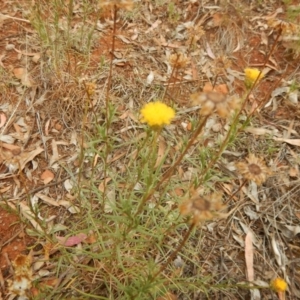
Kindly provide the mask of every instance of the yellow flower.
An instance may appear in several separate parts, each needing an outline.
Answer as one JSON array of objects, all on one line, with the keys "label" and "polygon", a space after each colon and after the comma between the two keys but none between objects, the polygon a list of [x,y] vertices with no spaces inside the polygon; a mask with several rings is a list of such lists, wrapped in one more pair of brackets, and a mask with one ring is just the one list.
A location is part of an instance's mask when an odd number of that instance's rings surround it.
[{"label": "yellow flower", "polygon": [[144,106],[141,110],[141,122],[147,123],[150,126],[156,128],[161,128],[162,126],[170,124],[175,115],[175,111],[170,107],[163,103],[159,101],[155,102],[152,102],[145,105]]},{"label": "yellow flower", "polygon": [[277,292],[282,292],[286,291],[287,287],[287,284],[285,280],[281,278],[277,277],[279,278],[276,278],[272,280],[270,285],[273,290]]},{"label": "yellow flower", "polygon": [[264,76],[263,73],[259,72],[261,71],[255,68],[247,68],[244,70],[245,74],[245,83],[247,87],[250,87],[255,83],[256,79],[258,83]]}]

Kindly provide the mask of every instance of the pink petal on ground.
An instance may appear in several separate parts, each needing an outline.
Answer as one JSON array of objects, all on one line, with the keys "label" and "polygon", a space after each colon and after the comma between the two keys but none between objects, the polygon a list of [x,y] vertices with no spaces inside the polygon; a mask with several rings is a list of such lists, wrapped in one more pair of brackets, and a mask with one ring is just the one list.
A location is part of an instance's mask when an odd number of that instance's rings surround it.
[{"label": "pink petal on ground", "polygon": [[74,246],[80,243],[86,239],[87,237],[87,235],[83,233],[79,233],[78,235],[67,237],[68,238],[56,236],[57,239],[59,243],[60,244],[64,246],[69,247]]}]

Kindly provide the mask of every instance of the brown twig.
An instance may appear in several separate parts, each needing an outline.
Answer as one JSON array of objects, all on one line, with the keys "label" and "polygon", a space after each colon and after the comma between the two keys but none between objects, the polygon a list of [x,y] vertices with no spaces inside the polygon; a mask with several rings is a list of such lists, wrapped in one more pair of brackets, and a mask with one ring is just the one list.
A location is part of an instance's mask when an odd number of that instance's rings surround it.
[{"label": "brown twig", "polygon": [[191,234],[193,229],[194,229],[196,224],[194,221],[190,226],[188,230],[185,234],[181,242],[178,246],[169,257],[165,263],[160,267],[159,271],[156,272],[151,279],[153,280],[160,274],[164,271],[171,262],[177,255],[179,252],[183,247],[187,241]]},{"label": "brown twig", "polygon": [[71,178],[71,175],[68,175],[62,179],[48,184],[25,192],[27,193],[19,197],[12,199],[13,200],[19,200],[29,196],[30,195],[34,194],[49,187],[52,187],[61,183],[70,178]]},{"label": "brown twig", "polygon": [[246,183],[248,181],[245,179],[236,191],[230,196],[228,200],[224,203],[225,205],[229,203],[233,198],[242,188]]}]

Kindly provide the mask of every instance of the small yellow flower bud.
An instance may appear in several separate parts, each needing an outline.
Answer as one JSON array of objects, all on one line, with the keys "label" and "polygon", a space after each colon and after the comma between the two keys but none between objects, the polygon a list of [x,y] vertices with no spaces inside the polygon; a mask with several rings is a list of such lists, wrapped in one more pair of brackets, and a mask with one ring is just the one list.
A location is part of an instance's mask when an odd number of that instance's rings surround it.
[{"label": "small yellow flower bud", "polygon": [[277,292],[282,292],[286,291],[287,287],[287,284],[285,280],[281,278],[277,277],[279,278],[276,278],[272,280],[270,285],[273,290]]},{"label": "small yellow flower bud", "polygon": [[257,82],[261,80],[264,76],[258,69],[254,68],[247,68],[244,70],[245,74],[245,85],[248,87],[252,87],[252,86],[256,81],[257,79]]}]

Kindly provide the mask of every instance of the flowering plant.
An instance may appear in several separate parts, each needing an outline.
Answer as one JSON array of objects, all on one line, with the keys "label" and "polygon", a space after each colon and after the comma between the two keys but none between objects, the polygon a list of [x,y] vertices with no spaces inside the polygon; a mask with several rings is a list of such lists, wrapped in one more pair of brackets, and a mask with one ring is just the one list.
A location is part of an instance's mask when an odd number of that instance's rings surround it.
[{"label": "flowering plant", "polygon": [[161,128],[162,126],[170,124],[172,120],[175,116],[175,112],[174,109],[159,101],[155,101],[157,102],[152,102],[145,105],[144,106],[141,110],[141,121],[148,124],[151,127],[157,128]]}]

